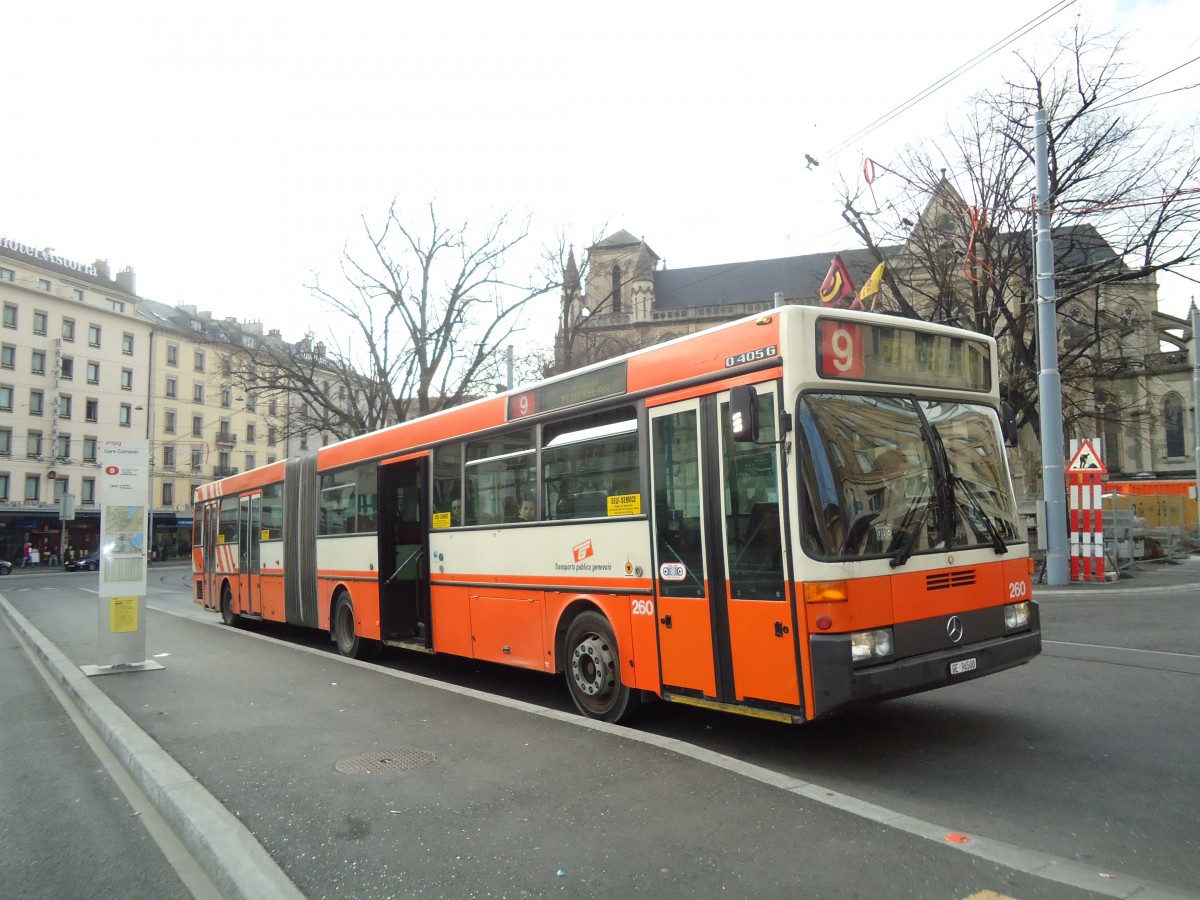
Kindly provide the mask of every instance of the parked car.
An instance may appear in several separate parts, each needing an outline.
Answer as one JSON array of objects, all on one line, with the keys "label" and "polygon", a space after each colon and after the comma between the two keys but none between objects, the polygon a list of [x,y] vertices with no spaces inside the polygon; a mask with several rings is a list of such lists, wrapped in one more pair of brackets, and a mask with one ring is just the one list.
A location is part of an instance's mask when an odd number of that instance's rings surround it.
[{"label": "parked car", "polygon": [[2,560],[0,560],[0,575],[7,575],[11,574],[13,566],[11,562]]},{"label": "parked car", "polygon": [[99,567],[99,554],[97,550],[80,558],[69,560],[64,563],[64,569],[67,571],[97,571]]}]

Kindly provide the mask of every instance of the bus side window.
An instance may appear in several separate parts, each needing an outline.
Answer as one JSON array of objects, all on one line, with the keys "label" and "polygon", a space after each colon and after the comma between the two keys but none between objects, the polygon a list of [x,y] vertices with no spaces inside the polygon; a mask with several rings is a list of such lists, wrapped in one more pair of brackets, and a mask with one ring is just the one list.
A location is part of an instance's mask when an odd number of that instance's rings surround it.
[{"label": "bus side window", "polygon": [[432,455],[432,476],[431,480],[433,513],[451,513],[450,526],[457,527],[463,525],[462,492],[462,444],[456,443],[435,448]]}]

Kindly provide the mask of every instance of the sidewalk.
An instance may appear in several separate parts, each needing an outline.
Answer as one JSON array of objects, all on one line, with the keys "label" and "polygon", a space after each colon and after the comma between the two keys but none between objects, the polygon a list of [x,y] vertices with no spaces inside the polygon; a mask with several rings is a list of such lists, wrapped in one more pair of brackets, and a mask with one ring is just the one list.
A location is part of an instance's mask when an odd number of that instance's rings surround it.
[{"label": "sidewalk", "polygon": [[1097,596],[1116,591],[1126,593],[1189,590],[1200,584],[1200,555],[1188,555],[1177,560],[1152,560],[1135,562],[1124,570],[1118,580],[1099,582],[1072,582],[1066,585],[1050,586],[1043,583],[1034,585],[1034,597],[1049,595],[1062,596],[1071,594]]},{"label": "sidewalk", "polygon": [[[1114,894],[1086,865],[1067,885],[998,865],[981,838],[968,853],[946,844],[942,830],[859,802],[854,812],[817,802],[834,792],[668,738],[587,721],[569,713],[443,684],[401,670],[347,660],[330,653],[327,641],[277,640],[280,629],[240,630],[219,625],[215,616],[194,616],[185,589],[150,600],[147,653],[167,667],[160,671],[86,679],[77,667],[94,662],[97,612],[93,578],[62,589],[35,587],[0,599],[0,610],[23,634],[179,833],[226,897],[540,897],[567,892],[577,897],[651,896],[674,897],[970,896],[986,886],[1012,896],[1069,899]],[[1017,859],[1001,845],[1000,858]]]}]

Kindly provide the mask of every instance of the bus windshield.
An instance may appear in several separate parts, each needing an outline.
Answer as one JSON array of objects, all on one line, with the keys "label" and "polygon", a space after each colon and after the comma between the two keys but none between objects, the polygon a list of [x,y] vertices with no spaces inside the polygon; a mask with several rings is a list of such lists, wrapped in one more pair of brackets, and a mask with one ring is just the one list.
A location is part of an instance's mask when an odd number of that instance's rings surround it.
[{"label": "bus windshield", "polygon": [[798,404],[799,431],[803,449],[799,470],[800,494],[804,499],[803,545],[808,554],[818,558],[852,559],[889,557],[900,566],[914,553],[990,546],[999,554],[1020,537],[1016,512],[1011,495],[998,416],[992,408],[979,404],[891,396],[809,393]]}]

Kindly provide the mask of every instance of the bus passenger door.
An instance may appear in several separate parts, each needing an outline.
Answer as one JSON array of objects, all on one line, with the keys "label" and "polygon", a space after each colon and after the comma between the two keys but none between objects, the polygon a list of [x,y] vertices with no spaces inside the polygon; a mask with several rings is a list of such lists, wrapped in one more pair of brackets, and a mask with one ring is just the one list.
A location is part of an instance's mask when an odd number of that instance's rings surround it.
[{"label": "bus passenger door", "polygon": [[658,631],[663,688],[728,703],[796,707],[800,705],[797,647],[783,531],[783,494],[777,433],[778,403],[772,383],[757,386],[761,435],[758,443],[736,444],[729,435],[728,394],[704,397],[650,409]]},{"label": "bus passenger door", "polygon": [[382,640],[431,646],[428,547],[428,533],[424,512],[429,506],[426,492],[428,456],[386,463],[379,468],[379,514],[378,541],[380,592],[380,629]]},{"label": "bus passenger door", "polygon": [[732,441],[728,393],[718,396],[717,424],[721,494],[718,500],[724,560],[728,636],[735,702],[754,701],[791,706],[800,706],[797,642],[783,524],[786,520],[783,499],[777,394],[772,383],[756,384],[759,437],[757,443]]},{"label": "bus passenger door", "polygon": [[696,399],[650,410],[652,469],[651,489],[654,506],[655,552],[658,632],[662,682],[667,689],[676,688],[708,698],[717,697],[713,613],[710,602],[705,537],[705,486],[701,477],[700,406]]},{"label": "bus passenger door", "polygon": [[240,498],[240,514],[241,532],[239,536],[239,562],[238,577],[240,593],[240,610],[243,615],[261,615],[260,579],[261,573],[261,494]]}]

